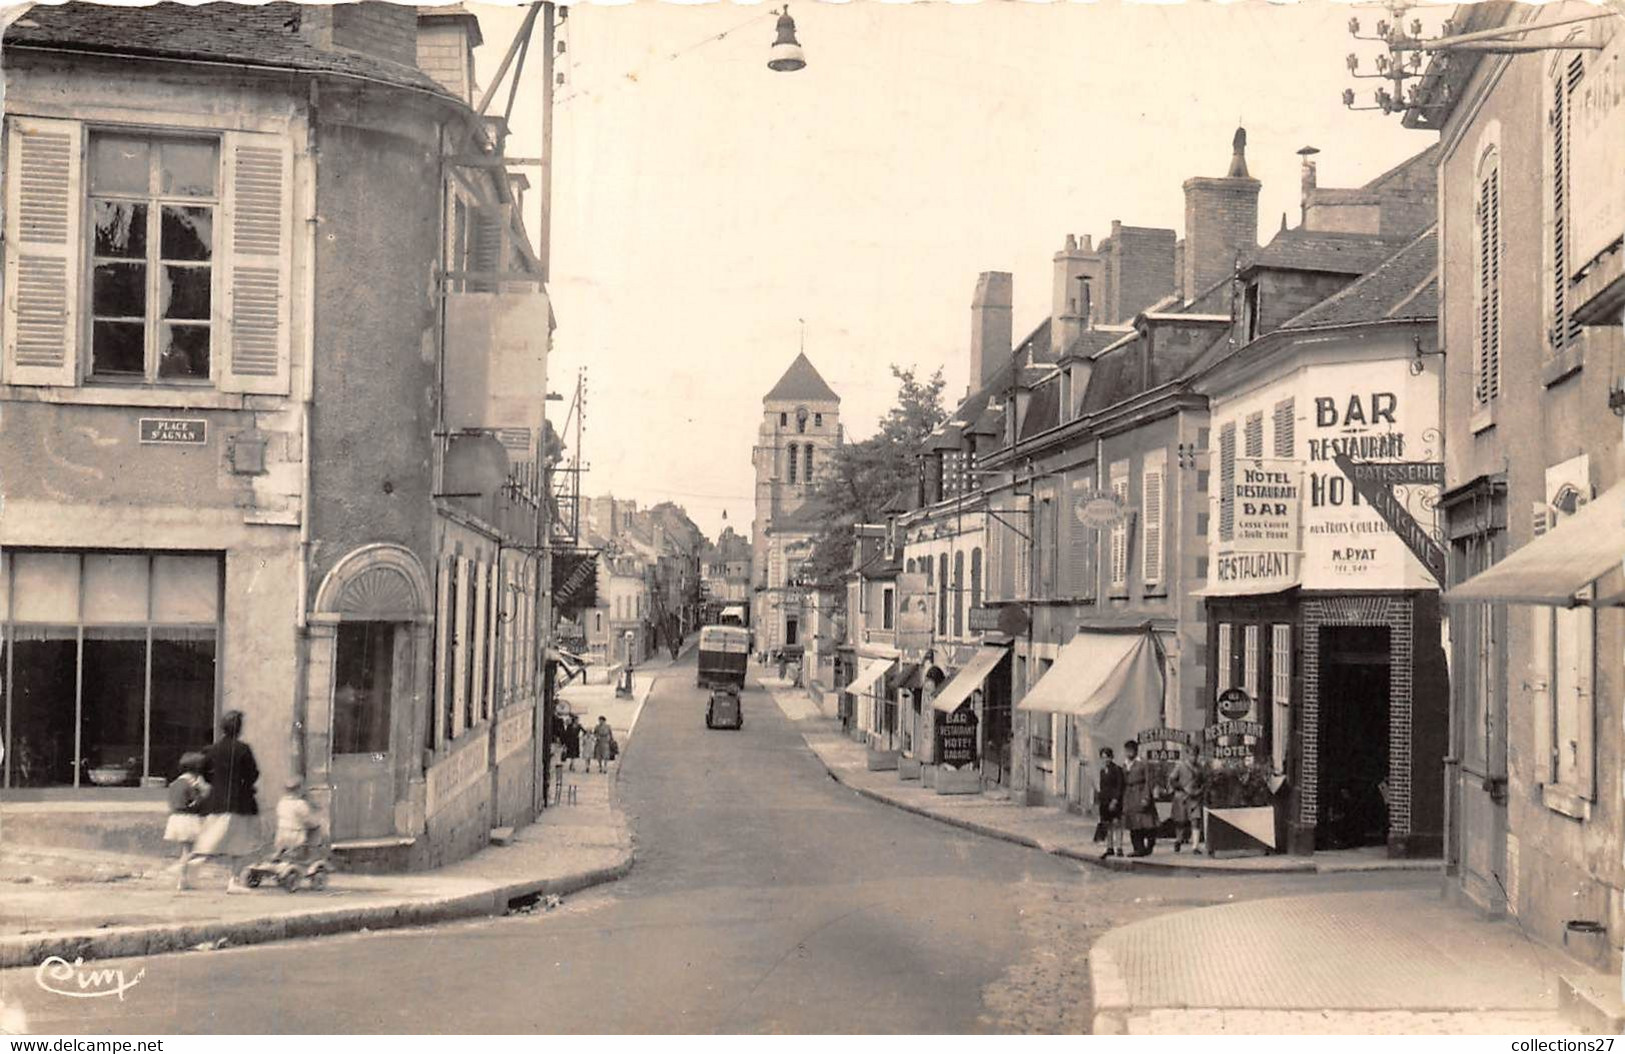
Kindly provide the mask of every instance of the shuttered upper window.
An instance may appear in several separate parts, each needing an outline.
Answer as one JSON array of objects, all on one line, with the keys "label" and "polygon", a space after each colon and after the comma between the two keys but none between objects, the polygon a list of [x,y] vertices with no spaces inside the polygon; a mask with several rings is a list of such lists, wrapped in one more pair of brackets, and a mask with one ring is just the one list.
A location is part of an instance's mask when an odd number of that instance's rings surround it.
[{"label": "shuttered upper window", "polygon": [[[1130,515],[1124,515],[1110,530],[1110,581],[1114,590],[1121,590],[1127,587],[1130,552]],[[1114,462],[1111,467],[1110,482],[1111,492],[1122,508],[1129,504],[1129,461]]]},{"label": "shuttered upper window", "polygon": [[151,380],[208,380],[210,375],[213,268],[220,144],[215,140],[186,140],[91,132],[88,162],[91,272],[89,373],[96,378]]},{"label": "shuttered upper window", "polygon": [[1220,511],[1219,536],[1221,541],[1231,541],[1234,533],[1235,471],[1236,447],[1236,425],[1232,422],[1221,427],[1219,435],[1220,473]]},{"label": "shuttered upper window", "polygon": [[1573,318],[1573,307],[1568,298],[1572,266],[1569,250],[1571,136],[1573,127],[1573,114],[1584,73],[1584,59],[1577,55],[1557,73],[1552,85],[1552,109],[1549,115],[1551,198],[1551,293],[1548,338],[1549,351],[1560,352],[1579,337],[1580,328]]},{"label": "shuttered upper window", "polygon": [[1289,459],[1294,456],[1295,442],[1295,417],[1294,400],[1289,398],[1276,403],[1273,413],[1273,448],[1275,458]]},{"label": "shuttered upper window", "polygon": [[286,136],[230,131],[205,135],[172,131],[100,130],[75,122],[13,116],[6,124],[5,287],[3,381],[17,385],[72,386],[81,379],[140,386],[211,382],[225,391],[279,394],[288,391],[292,192],[292,151]]},{"label": "shuttered upper window", "polygon": [[1474,363],[1474,397],[1478,404],[1486,404],[1499,395],[1501,380],[1499,350],[1501,327],[1500,303],[1502,246],[1500,232],[1499,163],[1498,154],[1492,150],[1483,160],[1479,168],[1476,220],[1477,249],[1475,294],[1477,323]]},{"label": "shuttered upper window", "polygon": [[1144,524],[1144,549],[1142,579],[1145,591],[1149,593],[1160,591],[1163,585],[1165,556],[1164,545],[1166,450],[1157,450],[1147,454],[1142,471],[1142,500]]}]

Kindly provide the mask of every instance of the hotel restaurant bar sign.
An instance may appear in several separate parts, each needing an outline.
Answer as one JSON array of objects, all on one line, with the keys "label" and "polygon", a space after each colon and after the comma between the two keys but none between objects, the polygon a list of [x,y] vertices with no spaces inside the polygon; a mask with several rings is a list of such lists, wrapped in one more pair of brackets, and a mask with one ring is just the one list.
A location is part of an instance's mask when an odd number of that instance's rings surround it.
[{"label": "hotel restaurant bar sign", "polygon": [[1301,463],[1291,459],[1237,458],[1235,471],[1232,543],[1217,554],[1211,578],[1214,593],[1265,593],[1290,588],[1298,583],[1301,554],[1298,545],[1302,504],[1301,496],[1303,472]]}]

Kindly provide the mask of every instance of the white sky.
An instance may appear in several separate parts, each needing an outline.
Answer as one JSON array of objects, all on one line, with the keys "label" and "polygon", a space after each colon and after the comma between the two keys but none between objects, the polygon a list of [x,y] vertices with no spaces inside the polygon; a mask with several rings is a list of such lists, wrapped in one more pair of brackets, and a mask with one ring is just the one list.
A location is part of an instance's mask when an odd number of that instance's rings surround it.
[{"label": "white sky", "polygon": [[[1153,5],[992,2],[979,4],[797,3],[792,8],[809,66],[791,75],[765,68],[775,23],[767,5],[639,3],[573,6],[564,30],[566,81],[557,111],[552,294],[558,319],[550,387],[569,395],[577,366],[589,367],[585,492],[681,503],[713,538],[724,521],[745,533],[752,515],[751,453],[763,395],[796,355],[802,318],[808,355],[841,397],[848,436],[868,436],[895,394],[888,363],[945,369],[951,403],[966,391],[970,298],[979,271],[1014,272],[1017,340],[1049,313],[1051,258],[1068,232],[1106,237],[1111,222],[1182,229],[1184,178],[1224,175],[1238,118],[1248,128],[1250,173],[1261,180],[1261,236],[1298,219],[1299,146],[1317,145],[1321,186],[1355,186],[1430,144],[1432,134],[1403,130],[1396,117],[1344,110],[1340,92],[1351,85],[1367,100],[1372,82],[1350,80],[1343,57],[1356,49],[1369,72],[1376,45],[1351,41],[1345,25],[1352,14],[1373,25],[1384,11],[1327,2]],[[515,111],[512,156],[540,153],[540,32]],[[481,78],[490,80],[523,11],[474,4],[487,42],[478,54]]]}]

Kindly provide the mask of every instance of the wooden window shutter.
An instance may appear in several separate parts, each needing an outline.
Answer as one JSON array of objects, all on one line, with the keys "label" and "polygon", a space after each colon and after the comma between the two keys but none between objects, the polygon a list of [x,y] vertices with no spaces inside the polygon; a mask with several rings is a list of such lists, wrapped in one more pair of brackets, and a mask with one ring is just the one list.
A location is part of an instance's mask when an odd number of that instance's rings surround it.
[{"label": "wooden window shutter", "polygon": [[1289,459],[1293,457],[1295,446],[1295,412],[1294,399],[1289,398],[1276,403],[1273,414],[1273,446],[1275,458]]},{"label": "wooden window shutter", "polygon": [[[468,255],[468,269],[472,272],[497,273],[505,268],[505,238],[508,227],[508,207],[499,205],[475,206],[472,239]],[[500,282],[484,278],[469,280],[464,287],[470,292],[494,292],[500,289]]]},{"label": "wooden window shutter", "polygon": [[5,380],[12,384],[39,386],[74,385],[77,375],[81,234],[83,207],[82,127],[78,122],[19,118],[8,122],[6,148],[4,346]]},{"label": "wooden window shutter", "polygon": [[1079,505],[1093,489],[1093,472],[1074,478],[1070,483],[1070,498],[1066,517],[1069,529],[1067,571],[1070,595],[1080,599],[1095,599],[1098,587],[1097,561],[1099,542],[1099,531],[1084,524],[1078,517]]},{"label": "wooden window shutter", "polygon": [[1256,412],[1247,417],[1245,423],[1245,456],[1249,458],[1261,458],[1264,453],[1263,430],[1263,412]]},{"label": "wooden window shutter", "polygon": [[1164,504],[1166,455],[1155,458],[1148,457],[1142,476],[1142,500],[1144,519],[1144,548],[1142,578],[1146,588],[1161,584],[1164,574]]},{"label": "wooden window shutter", "polygon": [[284,136],[233,131],[225,136],[225,234],[217,260],[225,295],[223,317],[216,343],[221,352],[217,376],[222,391],[264,394],[288,394],[290,373],[293,182],[291,144]]},{"label": "wooden window shutter", "polygon": [[1220,512],[1219,537],[1222,542],[1233,540],[1234,524],[1236,434],[1236,427],[1232,421],[1221,428],[1219,438],[1220,470]]}]

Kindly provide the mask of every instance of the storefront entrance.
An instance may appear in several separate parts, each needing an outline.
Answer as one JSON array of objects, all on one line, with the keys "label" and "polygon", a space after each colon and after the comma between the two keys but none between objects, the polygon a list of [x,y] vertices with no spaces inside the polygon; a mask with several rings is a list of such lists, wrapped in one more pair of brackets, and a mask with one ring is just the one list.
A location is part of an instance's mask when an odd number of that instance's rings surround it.
[{"label": "storefront entrance", "polygon": [[1387,780],[1389,770],[1391,630],[1385,626],[1321,626],[1317,849],[1337,849],[1386,844],[1388,827]]},{"label": "storefront entrance", "polygon": [[380,837],[393,834],[396,793],[391,747],[391,731],[396,699],[408,697],[411,665],[409,625],[385,622],[349,621],[340,623],[337,630],[334,679],[332,761],[333,803],[332,828],[335,841]]}]

